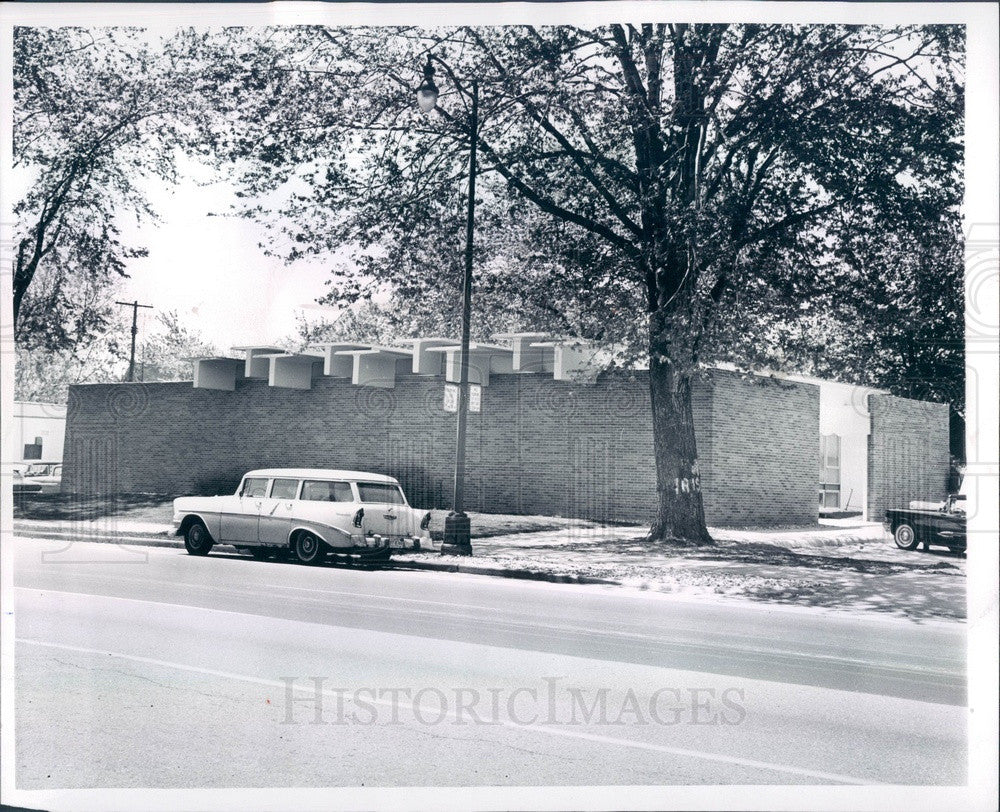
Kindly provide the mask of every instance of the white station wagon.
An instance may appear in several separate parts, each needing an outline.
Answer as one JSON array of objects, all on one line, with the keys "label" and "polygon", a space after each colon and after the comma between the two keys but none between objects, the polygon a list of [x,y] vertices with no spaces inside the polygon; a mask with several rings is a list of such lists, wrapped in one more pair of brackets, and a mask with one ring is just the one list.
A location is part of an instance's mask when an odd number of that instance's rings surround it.
[{"label": "white station wagon", "polygon": [[193,555],[207,555],[215,544],[229,544],[260,559],[287,552],[303,564],[318,564],[331,552],[374,559],[387,558],[394,549],[431,549],[430,514],[410,507],[396,478],[365,472],[319,469],[264,469],[245,473],[236,494],[210,497],[183,497],[173,500],[176,534],[184,537],[186,550]]}]

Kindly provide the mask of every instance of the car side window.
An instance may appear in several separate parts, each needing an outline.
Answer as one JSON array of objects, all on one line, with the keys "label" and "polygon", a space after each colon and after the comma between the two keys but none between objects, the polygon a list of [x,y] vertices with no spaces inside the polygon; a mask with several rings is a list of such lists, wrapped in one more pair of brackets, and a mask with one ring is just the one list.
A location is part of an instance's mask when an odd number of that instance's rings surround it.
[{"label": "car side window", "polygon": [[264,478],[247,478],[244,482],[240,495],[249,498],[261,498],[266,495],[268,479]]},{"label": "car side window", "polygon": [[334,501],[341,502],[354,502],[354,495],[350,484],[345,482],[337,482],[333,484],[333,489]]},{"label": "car side window", "polygon": [[358,486],[361,502],[396,505],[404,505],[405,501],[399,485],[392,483],[369,483],[359,482]]},{"label": "car side window", "polygon": [[299,481],[296,479],[274,479],[271,490],[271,498],[276,499],[294,499],[297,493]]},{"label": "car side window", "polygon": [[353,494],[349,483],[324,481],[304,481],[301,499],[307,501],[353,502]]}]

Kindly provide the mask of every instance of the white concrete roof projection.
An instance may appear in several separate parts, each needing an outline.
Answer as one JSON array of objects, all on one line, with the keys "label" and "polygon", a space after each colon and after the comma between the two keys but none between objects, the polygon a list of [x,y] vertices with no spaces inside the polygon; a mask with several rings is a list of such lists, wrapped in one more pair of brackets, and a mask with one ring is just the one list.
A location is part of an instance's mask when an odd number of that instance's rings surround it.
[{"label": "white concrete roof projection", "polygon": [[[399,339],[399,346],[383,346],[357,341],[340,341],[315,344],[313,352],[292,353],[275,346],[240,346],[231,348],[241,357],[208,357],[192,358],[195,388],[235,391],[237,381],[250,378],[267,380],[269,386],[309,390],[317,377],[349,378],[352,385],[393,388],[402,362],[409,373],[426,376],[442,376],[447,382],[459,382],[461,367],[461,347],[459,342],[446,337],[411,337]],[[488,387],[491,374],[551,374],[554,379],[586,383],[594,381],[610,355],[585,339],[556,337],[540,332],[495,334],[493,343],[471,342],[469,352],[469,379],[472,383]]]}]

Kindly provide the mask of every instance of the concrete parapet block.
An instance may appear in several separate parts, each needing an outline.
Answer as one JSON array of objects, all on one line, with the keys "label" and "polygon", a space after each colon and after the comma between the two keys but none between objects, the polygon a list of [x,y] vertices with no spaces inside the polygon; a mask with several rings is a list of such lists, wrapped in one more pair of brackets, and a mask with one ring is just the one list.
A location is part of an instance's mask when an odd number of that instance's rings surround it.
[{"label": "concrete parapet block", "polygon": [[[469,383],[488,387],[491,372],[497,374],[508,374],[513,372],[512,351],[510,347],[478,343],[471,343],[469,349]],[[459,384],[461,376],[462,353],[459,345],[428,348],[429,353],[443,353],[445,360],[445,381]]]},{"label": "concrete parapet block", "polygon": [[441,352],[433,352],[434,348],[455,345],[454,339],[439,337],[420,337],[405,340],[401,343],[411,345],[413,354],[412,365],[412,373],[420,375],[441,375],[444,362]]},{"label": "concrete parapet block", "polygon": [[269,358],[269,364],[268,385],[274,387],[307,390],[312,389],[312,381],[322,370],[323,357],[319,355],[307,354],[278,354],[267,356],[260,356]]},{"label": "concrete parapet block", "polygon": [[226,391],[234,391],[237,380],[244,379],[245,365],[244,359],[224,357],[193,358],[193,387],[196,388]]},{"label": "concrete parapet block", "polygon": [[244,374],[245,378],[269,379],[270,362],[265,356],[276,354],[282,354],[286,352],[285,348],[268,346],[239,346],[230,348],[234,351],[245,353],[245,367]]},{"label": "concrete parapet block", "polygon": [[412,358],[413,352],[407,349],[388,347],[371,347],[366,349],[339,351],[338,355],[352,358],[352,368],[351,381],[353,385],[386,388],[395,388],[396,365],[398,361]]},{"label": "concrete parapet block", "polygon": [[353,357],[343,354],[349,351],[371,349],[373,345],[354,342],[332,342],[328,343],[321,343],[314,345],[322,354],[324,362],[323,371],[324,376],[347,378],[352,378],[354,365]]},{"label": "concrete parapet block", "polygon": [[512,350],[511,366],[514,373],[552,373],[554,366],[554,352],[553,348],[544,343],[555,339],[548,333],[526,333],[504,333],[496,334],[492,337],[497,340],[509,342]]},{"label": "concrete parapet block", "polygon": [[599,374],[613,360],[610,352],[588,341],[581,340],[562,340],[531,343],[531,346],[540,349],[551,349],[552,354],[553,376],[555,380],[568,381],[580,384],[590,384],[595,383]]}]

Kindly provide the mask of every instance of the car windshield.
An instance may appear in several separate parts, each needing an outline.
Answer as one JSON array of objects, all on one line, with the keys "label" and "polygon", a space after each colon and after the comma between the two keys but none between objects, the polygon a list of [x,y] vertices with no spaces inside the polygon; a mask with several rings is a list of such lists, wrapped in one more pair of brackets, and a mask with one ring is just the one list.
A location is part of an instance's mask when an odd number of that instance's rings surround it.
[{"label": "car windshield", "polygon": [[399,486],[393,483],[365,483],[359,482],[358,485],[361,502],[399,505],[406,504]]}]

